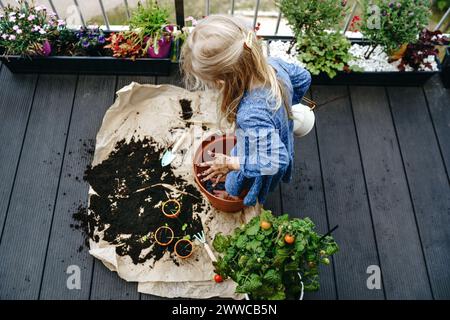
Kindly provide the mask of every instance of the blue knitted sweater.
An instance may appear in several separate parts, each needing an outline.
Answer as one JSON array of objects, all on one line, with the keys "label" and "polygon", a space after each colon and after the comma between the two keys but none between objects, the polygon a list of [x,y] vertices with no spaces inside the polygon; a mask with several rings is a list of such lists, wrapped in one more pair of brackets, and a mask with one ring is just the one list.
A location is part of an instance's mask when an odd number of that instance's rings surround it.
[{"label": "blue knitted sweater", "polygon": [[[237,143],[230,155],[239,157],[240,171],[232,171],[227,174],[225,185],[226,191],[231,195],[239,196],[243,190],[249,190],[243,202],[247,206],[253,206],[258,202],[264,205],[268,192],[274,190],[280,181],[290,182],[294,159],[293,128],[293,121],[289,120],[285,107],[281,107],[275,110],[275,101],[269,98],[268,88],[259,88],[246,92],[240,102],[236,117],[236,131]],[[291,105],[299,103],[311,84],[311,77],[308,71],[296,65],[288,63],[280,59],[269,58],[268,62],[276,71],[277,77],[283,81],[287,89]]]}]

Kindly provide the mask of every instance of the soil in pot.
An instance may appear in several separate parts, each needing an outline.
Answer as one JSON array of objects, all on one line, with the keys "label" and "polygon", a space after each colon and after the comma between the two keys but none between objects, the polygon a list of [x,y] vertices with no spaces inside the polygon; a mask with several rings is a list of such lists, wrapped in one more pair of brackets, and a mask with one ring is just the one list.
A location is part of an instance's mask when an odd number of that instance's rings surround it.
[{"label": "soil in pot", "polygon": [[177,241],[175,245],[175,252],[177,256],[183,259],[189,258],[192,255],[193,251],[193,243],[190,241],[186,239],[181,239]]},{"label": "soil in pot", "polygon": [[180,214],[181,209],[181,205],[177,200],[173,199],[169,199],[162,204],[162,211],[165,216],[172,219],[177,218]]},{"label": "soil in pot", "polygon": [[243,197],[246,195],[244,191],[239,200],[231,199],[224,199],[217,196],[210,192],[215,190],[213,189],[219,190],[217,186],[224,189],[224,185],[218,185],[214,188],[212,188],[212,182],[201,182],[198,176],[198,174],[208,169],[208,167],[201,167],[197,165],[201,163],[212,159],[208,154],[208,152],[229,154],[236,141],[235,136],[220,136],[214,135],[204,140],[197,150],[194,159],[194,178],[201,191],[206,195],[212,206],[221,211],[230,213],[240,211],[244,208],[243,201]]},{"label": "soil in pot", "polygon": [[163,246],[167,246],[172,242],[174,238],[174,234],[173,230],[169,227],[165,226],[162,226],[157,229],[154,234],[155,240],[159,245]]},{"label": "soil in pot", "polygon": [[[175,177],[170,167],[161,167],[160,160],[160,155],[163,150],[158,149],[155,142],[146,138],[142,140],[133,139],[128,143],[123,140],[117,143],[113,152],[101,163],[96,166],[86,170],[85,177],[96,193],[90,197],[90,203],[87,216],[79,217],[89,229],[85,231],[89,238],[94,238],[95,230],[103,232],[103,240],[115,245],[117,254],[122,256],[129,255],[135,264],[144,262],[148,260],[157,261],[168,251],[175,264],[174,242],[164,247],[157,244],[152,234],[160,227],[166,225],[171,228],[176,236],[192,235],[203,230],[201,221],[195,212],[202,212],[204,208],[201,194],[195,187],[187,183],[184,179]],[[168,200],[168,191],[161,183],[170,185],[185,193],[177,198],[184,210],[177,219],[168,219],[161,211],[161,202]],[[100,241],[97,236],[93,241]]]}]

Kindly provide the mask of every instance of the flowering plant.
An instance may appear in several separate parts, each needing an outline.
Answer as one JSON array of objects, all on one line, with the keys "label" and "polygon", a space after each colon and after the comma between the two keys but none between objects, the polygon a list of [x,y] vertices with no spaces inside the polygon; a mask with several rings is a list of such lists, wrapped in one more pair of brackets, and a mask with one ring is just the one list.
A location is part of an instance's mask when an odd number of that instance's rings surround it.
[{"label": "flowering plant", "polygon": [[109,37],[105,40],[109,43],[103,48],[109,49],[113,52],[113,56],[119,58],[130,58],[133,60],[140,57],[144,56],[144,49],[142,46],[142,40],[140,35],[131,31],[126,32],[111,33]]},{"label": "flowering plant", "polygon": [[403,45],[417,42],[417,37],[420,32],[426,25],[431,13],[429,0],[399,0],[395,1],[377,0],[364,0],[363,21],[361,29],[364,35],[372,44],[372,50],[366,54],[366,58],[369,58],[371,54],[378,45],[382,46],[388,54],[392,54]]},{"label": "flowering plant", "polygon": [[48,12],[44,6],[34,6],[33,0],[30,3],[24,0],[19,0],[17,8],[9,5],[4,8],[4,13],[0,15],[0,47],[2,47],[5,55],[25,55],[29,56],[38,55],[49,55],[51,52],[51,47],[49,41],[50,36],[58,29],[58,25],[64,23],[60,20],[57,20],[55,14]]},{"label": "flowering plant", "polygon": [[94,26],[90,28],[86,27],[82,27],[75,33],[77,40],[76,46],[80,51],[85,52],[89,55],[100,54],[101,51],[106,42],[106,38],[102,29],[101,30],[98,26]]}]

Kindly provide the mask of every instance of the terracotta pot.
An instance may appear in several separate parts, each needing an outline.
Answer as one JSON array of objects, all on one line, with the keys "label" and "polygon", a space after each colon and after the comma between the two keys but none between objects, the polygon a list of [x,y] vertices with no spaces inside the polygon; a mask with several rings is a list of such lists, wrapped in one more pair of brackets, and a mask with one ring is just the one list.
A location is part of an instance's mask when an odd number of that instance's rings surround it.
[{"label": "terracotta pot", "polygon": [[210,161],[211,157],[208,155],[208,151],[216,152],[217,153],[230,154],[231,150],[236,143],[236,138],[233,136],[223,136],[213,135],[202,142],[202,143],[197,150],[194,159],[194,178],[202,193],[205,194],[212,206],[221,211],[232,213],[240,211],[245,207],[242,199],[246,193],[241,194],[240,199],[236,200],[222,199],[209,192],[202,183],[197,175],[202,172],[208,169],[208,167],[199,167],[198,164],[206,161]]},{"label": "terracotta pot", "polygon": [[407,44],[403,44],[395,51],[391,53],[389,58],[390,58],[391,61],[395,61],[401,59],[404,55],[407,48]]},{"label": "terracotta pot", "polygon": [[175,253],[179,258],[186,259],[190,257],[193,254],[194,248],[193,244],[190,240],[186,239],[179,239],[175,244],[174,249]]},{"label": "terracotta pot", "polygon": [[163,37],[158,40],[158,45],[156,49],[152,44],[148,49],[148,53],[149,57],[154,58],[168,58],[170,54],[170,51],[172,43],[172,37],[163,36]]},{"label": "terracotta pot", "polygon": [[162,211],[164,215],[168,218],[173,219],[178,217],[180,213],[181,209],[181,205],[178,201],[174,199],[172,199],[165,201],[162,205]]},{"label": "terracotta pot", "polygon": [[[171,244],[174,238],[174,234],[173,230],[169,227],[165,226],[161,226],[155,231],[154,238],[157,243],[161,246],[167,246]],[[167,237],[167,232],[170,235],[168,236]],[[165,236],[165,240],[164,238]]]}]

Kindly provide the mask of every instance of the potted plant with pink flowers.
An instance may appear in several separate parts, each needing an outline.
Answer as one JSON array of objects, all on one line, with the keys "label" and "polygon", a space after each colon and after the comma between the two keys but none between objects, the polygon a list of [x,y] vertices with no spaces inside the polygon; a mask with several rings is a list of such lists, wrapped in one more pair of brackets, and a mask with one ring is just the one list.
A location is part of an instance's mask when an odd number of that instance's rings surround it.
[{"label": "potted plant with pink flowers", "polygon": [[18,7],[6,6],[0,17],[0,46],[3,50],[3,55],[39,56],[50,56],[52,49],[49,40],[50,36],[57,30],[59,22],[53,13],[47,11],[46,7],[40,6],[34,6],[33,1],[18,0]]}]

